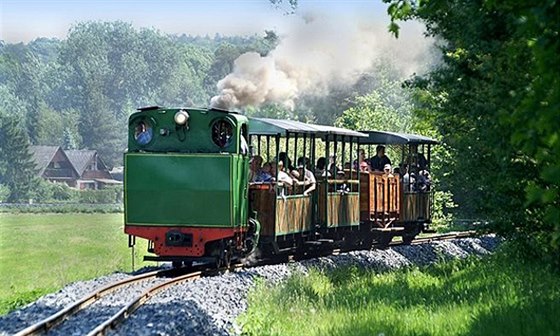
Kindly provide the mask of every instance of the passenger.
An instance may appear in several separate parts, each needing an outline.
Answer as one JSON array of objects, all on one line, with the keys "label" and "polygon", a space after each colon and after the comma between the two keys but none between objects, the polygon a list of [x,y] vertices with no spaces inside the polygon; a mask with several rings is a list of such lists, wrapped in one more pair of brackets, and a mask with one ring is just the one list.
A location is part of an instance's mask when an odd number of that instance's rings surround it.
[{"label": "passenger", "polygon": [[350,170],[351,168],[351,164],[350,162],[346,162],[344,165],[344,170]]},{"label": "passenger", "polygon": [[417,165],[420,171],[421,170],[426,170],[428,165],[428,161],[427,160],[423,154],[418,152],[418,145],[416,144],[412,144],[411,146],[410,144],[411,157],[413,164]]},{"label": "passenger", "polygon": [[292,164],[292,162],[288,156],[286,152],[280,152],[278,158],[280,162],[281,160],[284,164],[285,168],[289,171],[295,170],[295,168]]},{"label": "passenger", "polygon": [[[358,152],[358,159],[354,161],[354,167],[359,169],[362,172],[368,172],[371,170],[369,165],[365,157],[365,151],[362,149],[361,148]],[[359,166],[358,164],[359,161]]]},{"label": "passenger", "polygon": [[288,156],[286,152],[282,152],[280,153],[279,154],[279,160],[283,162],[284,162],[285,166],[284,166],[286,173],[288,173],[291,177],[295,179],[299,179],[299,173],[297,169],[292,165],[292,161],[291,160]]},{"label": "passenger", "polygon": [[256,178],[256,182],[271,182],[273,181],[273,177],[271,171],[271,164],[267,162],[263,166]]},{"label": "passenger", "polygon": [[278,164],[278,174],[277,181],[289,185],[287,186],[292,186],[293,184],[293,180],[292,178],[285,170],[283,161],[279,161]]},{"label": "passenger", "polygon": [[402,179],[403,183],[404,190],[405,192],[409,192],[414,190],[413,186],[415,182],[415,179],[413,174],[409,174],[407,165],[403,165],[401,170],[403,171]]},{"label": "passenger", "polygon": [[315,172],[316,176],[321,177],[327,176],[326,167],[326,158],[324,157],[320,157],[317,161]]},{"label": "passenger", "polygon": [[343,175],[344,173],[336,164],[336,156],[334,155],[330,155],[329,158],[329,163],[327,169],[328,176],[336,176],[341,170]]},{"label": "passenger", "polygon": [[391,163],[390,159],[385,155],[385,147],[379,144],[376,148],[376,154],[374,157],[370,158],[369,162],[372,170],[375,171],[383,171],[385,165],[388,164],[390,165]]},{"label": "passenger", "polygon": [[418,176],[416,186],[416,191],[421,192],[428,192],[430,189],[431,182],[431,178],[429,172],[426,170],[422,170],[418,172]]},{"label": "passenger", "polygon": [[385,176],[389,178],[393,178],[395,176],[392,173],[392,168],[390,164],[386,164],[384,167],[383,172]]},{"label": "passenger", "polygon": [[369,174],[370,170],[371,172],[369,164],[365,161],[364,161],[360,163],[360,172],[368,172]]},{"label": "passenger", "polygon": [[257,155],[252,157],[250,161],[249,172],[249,182],[256,182],[256,179],[259,174],[261,170],[261,166],[263,161],[263,157]]},{"label": "passenger", "polygon": [[308,197],[309,193],[310,193],[316,189],[316,179],[314,175],[311,171],[307,169],[308,163],[308,162],[307,158],[301,157],[300,157],[297,162],[299,173],[299,175],[303,177],[303,181],[307,189],[305,189],[303,195]]}]

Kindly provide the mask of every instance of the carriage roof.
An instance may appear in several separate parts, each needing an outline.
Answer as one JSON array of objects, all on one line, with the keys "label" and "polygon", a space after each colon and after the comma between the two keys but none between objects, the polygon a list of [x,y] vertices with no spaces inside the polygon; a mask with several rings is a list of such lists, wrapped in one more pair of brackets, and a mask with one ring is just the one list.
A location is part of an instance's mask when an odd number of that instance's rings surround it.
[{"label": "carriage roof", "polygon": [[275,135],[286,136],[290,133],[307,134],[314,134],[323,138],[327,136],[331,137],[353,137],[366,138],[368,135],[359,132],[343,128],[322,125],[310,124],[292,120],[286,120],[266,118],[249,118],[250,126],[249,133],[253,135],[268,135],[273,136]]},{"label": "carriage roof", "polygon": [[439,143],[437,140],[424,136],[413,134],[391,132],[381,131],[360,131],[366,134],[368,138],[363,138],[359,139],[359,144],[384,144],[388,145],[397,144],[435,144]]}]

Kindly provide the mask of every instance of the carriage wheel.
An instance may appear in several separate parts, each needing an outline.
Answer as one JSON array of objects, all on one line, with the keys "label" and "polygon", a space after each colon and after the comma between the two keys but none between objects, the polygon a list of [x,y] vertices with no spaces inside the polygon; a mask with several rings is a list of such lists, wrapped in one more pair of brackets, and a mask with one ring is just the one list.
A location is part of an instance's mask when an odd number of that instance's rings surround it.
[{"label": "carriage wheel", "polygon": [[388,248],[392,240],[394,235],[393,232],[382,232],[378,240],[378,243],[381,249],[385,249]]}]

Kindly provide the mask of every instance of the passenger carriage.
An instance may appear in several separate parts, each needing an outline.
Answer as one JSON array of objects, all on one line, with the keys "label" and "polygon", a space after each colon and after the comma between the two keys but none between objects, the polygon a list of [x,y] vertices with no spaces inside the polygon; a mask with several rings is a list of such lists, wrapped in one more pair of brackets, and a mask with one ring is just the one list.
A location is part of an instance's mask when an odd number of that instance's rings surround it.
[{"label": "passenger carriage", "polygon": [[[413,179],[412,176],[419,176],[420,172],[430,172],[431,152],[432,146],[439,142],[428,137],[412,134],[378,131],[361,131],[369,136],[365,138],[360,138],[360,148],[365,150],[367,158],[375,155],[375,147],[379,145],[387,146],[395,156],[392,161],[397,163],[398,173],[394,173],[390,177],[381,172],[372,172],[368,174],[362,174],[360,178],[361,186],[360,219],[364,225],[374,232],[378,232],[379,240],[384,243],[388,243],[394,235],[401,236],[405,242],[410,242],[421,232],[432,232],[430,228],[433,203],[433,184],[431,183],[424,188],[419,186],[419,179]],[[418,158],[424,158],[423,163],[419,162]]]},{"label": "passenger carriage", "polygon": [[[292,162],[303,156],[309,164],[305,167],[315,175],[316,189],[308,196],[303,195],[306,186],[303,181],[291,187],[287,187],[281,183],[250,183],[250,212],[254,213],[261,226],[260,245],[264,254],[273,254],[302,251],[324,243],[332,243],[336,240],[341,240],[351,232],[359,230],[359,179],[350,177],[353,171],[354,175],[358,172],[352,166],[346,173],[342,168],[343,158],[351,161],[357,157],[358,139],[368,137],[362,133],[341,128],[303,123],[296,121],[256,118],[251,118],[249,133],[254,155],[263,157],[268,161],[281,161],[281,153],[286,153]],[[334,154],[334,161],[330,164],[338,168],[335,173],[325,174],[317,173],[316,160],[321,157],[328,158]]]}]

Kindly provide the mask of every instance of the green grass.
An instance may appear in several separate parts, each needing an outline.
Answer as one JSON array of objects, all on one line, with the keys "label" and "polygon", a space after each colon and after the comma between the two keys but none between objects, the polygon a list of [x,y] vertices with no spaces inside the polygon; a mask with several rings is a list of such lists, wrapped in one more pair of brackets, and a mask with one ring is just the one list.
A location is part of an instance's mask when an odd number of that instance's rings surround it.
[{"label": "green grass", "polygon": [[249,310],[238,318],[247,335],[475,335],[560,335],[560,275],[534,262],[523,262],[509,253],[501,252],[491,257],[449,262],[425,268],[405,269],[383,274],[378,274],[353,268],[328,272],[311,271],[308,276],[294,275],[285,284],[272,288],[262,282],[249,294]]},{"label": "green grass", "polygon": [[[47,293],[55,291],[71,282],[93,278],[117,271],[131,271],[131,252],[128,248],[128,239],[123,230],[123,214],[12,214],[0,213],[0,297],[0,314],[4,314]],[[146,265],[140,262],[146,250],[146,242],[137,240],[135,262],[136,268]]]}]

